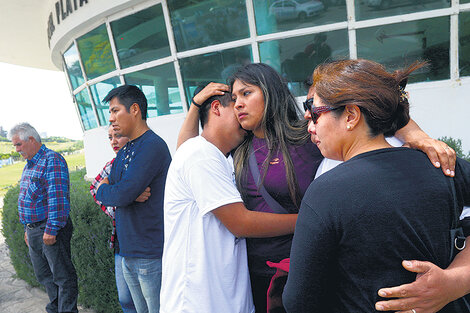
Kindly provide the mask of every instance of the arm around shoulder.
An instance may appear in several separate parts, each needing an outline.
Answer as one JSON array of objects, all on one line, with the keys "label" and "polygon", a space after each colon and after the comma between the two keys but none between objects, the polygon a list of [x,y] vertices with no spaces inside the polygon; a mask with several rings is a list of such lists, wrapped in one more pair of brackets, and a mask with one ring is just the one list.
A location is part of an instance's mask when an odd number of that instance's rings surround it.
[{"label": "arm around shoulder", "polygon": [[429,159],[436,168],[442,167],[441,168],[445,175],[450,176],[454,176],[456,157],[455,151],[443,142],[429,137],[411,118],[408,124],[396,132],[395,136],[405,143],[405,146],[420,150],[427,154]]},{"label": "arm around shoulder", "polygon": [[[384,288],[379,290],[379,296],[386,298],[397,298],[392,300],[376,302],[376,309],[379,311],[405,311],[419,308],[419,312],[437,312],[450,302],[462,297],[470,292],[470,248],[467,247],[459,253],[451,264],[447,269],[442,269],[432,263],[414,260],[412,261],[403,261],[403,266],[406,270],[417,273],[417,277],[416,281],[412,283],[390,288]],[[467,242],[469,242],[470,237],[467,237]]]}]

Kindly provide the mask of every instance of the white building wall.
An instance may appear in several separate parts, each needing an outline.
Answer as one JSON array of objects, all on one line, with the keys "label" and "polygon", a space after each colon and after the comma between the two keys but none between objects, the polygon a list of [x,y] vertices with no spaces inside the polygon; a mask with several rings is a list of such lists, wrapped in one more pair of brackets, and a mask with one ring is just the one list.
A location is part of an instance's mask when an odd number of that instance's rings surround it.
[{"label": "white building wall", "polygon": [[[111,160],[115,155],[109,144],[108,137],[108,127],[99,127],[94,129],[84,132],[84,143],[86,166],[87,171],[86,176],[87,179],[92,179],[99,173],[107,161]],[[176,150],[177,135],[184,119],[184,114],[179,114],[177,115],[170,115],[153,118],[149,118],[147,121],[150,128],[161,137],[164,139],[168,146],[171,154],[173,155]]]},{"label": "white building wall", "polygon": [[462,140],[462,146],[464,153],[470,152],[470,78],[465,78],[458,81],[446,81],[425,83],[421,83],[410,85],[406,88],[410,93],[410,110],[412,118],[420,125],[422,129],[432,137],[437,138],[445,136]]}]

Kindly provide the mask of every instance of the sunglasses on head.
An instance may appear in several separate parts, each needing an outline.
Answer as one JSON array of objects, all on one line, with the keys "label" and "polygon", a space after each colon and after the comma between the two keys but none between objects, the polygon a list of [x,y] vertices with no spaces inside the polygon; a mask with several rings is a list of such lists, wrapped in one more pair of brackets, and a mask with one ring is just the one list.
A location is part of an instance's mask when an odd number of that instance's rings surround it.
[{"label": "sunglasses on head", "polygon": [[312,123],[316,124],[318,119],[322,113],[324,113],[342,108],[344,106],[335,107],[325,106],[315,107],[313,104],[314,98],[312,97],[303,102],[304,109],[305,111],[309,111],[312,119]]}]

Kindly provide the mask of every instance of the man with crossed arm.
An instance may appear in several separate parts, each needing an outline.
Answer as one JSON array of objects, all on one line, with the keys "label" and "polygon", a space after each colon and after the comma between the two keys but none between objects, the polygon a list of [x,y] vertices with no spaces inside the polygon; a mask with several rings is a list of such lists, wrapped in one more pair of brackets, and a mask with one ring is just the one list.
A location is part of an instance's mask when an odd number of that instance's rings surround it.
[{"label": "man with crossed arm", "polygon": [[[96,199],[106,206],[116,206],[116,233],[119,246],[124,278],[129,288],[137,312],[143,312],[158,313],[160,304],[161,264],[163,245],[163,198],[166,176],[171,157],[166,143],[148,127],[146,122],[147,114],[147,99],[143,93],[138,87],[131,85],[123,85],[110,91],[103,101],[109,103],[110,116],[109,120],[114,131],[130,140],[124,147],[120,149],[113,163],[110,174],[98,187]],[[151,191],[146,202],[138,202],[139,195],[147,191]]]}]

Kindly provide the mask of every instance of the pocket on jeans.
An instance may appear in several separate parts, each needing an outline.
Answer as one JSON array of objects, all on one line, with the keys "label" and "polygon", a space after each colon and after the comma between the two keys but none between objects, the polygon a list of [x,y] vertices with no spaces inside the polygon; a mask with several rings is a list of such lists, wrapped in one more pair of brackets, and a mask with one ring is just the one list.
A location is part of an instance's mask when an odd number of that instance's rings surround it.
[{"label": "pocket on jeans", "polygon": [[140,275],[151,275],[156,273],[160,273],[162,271],[161,260],[162,259],[140,259],[139,262],[139,268],[138,270]]}]

